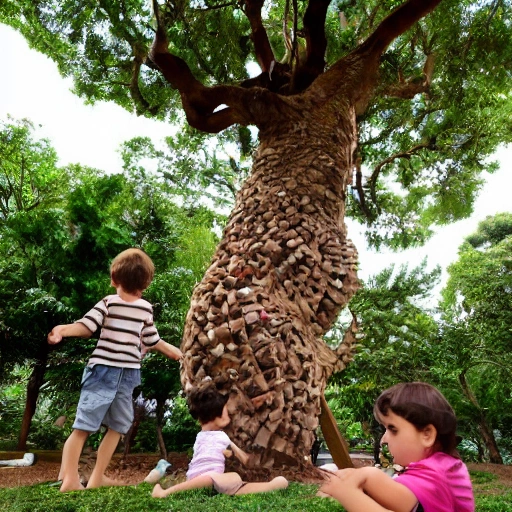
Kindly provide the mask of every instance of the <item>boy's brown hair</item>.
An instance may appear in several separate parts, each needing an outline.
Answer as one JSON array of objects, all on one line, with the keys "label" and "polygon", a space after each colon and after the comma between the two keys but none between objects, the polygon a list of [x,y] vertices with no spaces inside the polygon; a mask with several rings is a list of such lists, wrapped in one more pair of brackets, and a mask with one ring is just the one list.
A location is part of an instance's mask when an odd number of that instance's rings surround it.
[{"label": "boy's brown hair", "polygon": [[433,452],[443,452],[453,456],[457,456],[456,447],[457,443],[456,432],[456,416],[453,409],[446,399],[438,389],[428,383],[420,382],[399,383],[382,392],[374,405],[374,416],[380,423],[383,416],[387,415],[390,410],[395,414],[403,418],[415,426],[419,432],[429,425],[433,425],[437,431],[437,436]]},{"label": "boy's brown hair", "polygon": [[117,255],[113,260],[110,267],[110,273],[112,281],[116,284],[121,286],[127,293],[133,294],[144,291],[151,283],[154,276],[154,265],[150,257],[140,249],[132,248],[124,251]]}]

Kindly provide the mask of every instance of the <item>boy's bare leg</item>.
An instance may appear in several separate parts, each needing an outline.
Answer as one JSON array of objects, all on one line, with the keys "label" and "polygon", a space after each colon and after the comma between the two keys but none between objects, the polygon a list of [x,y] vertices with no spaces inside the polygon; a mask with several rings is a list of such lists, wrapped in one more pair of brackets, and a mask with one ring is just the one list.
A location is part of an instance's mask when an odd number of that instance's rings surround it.
[{"label": "boy's bare leg", "polygon": [[90,433],[88,432],[76,429],[74,429],[66,441],[63,448],[61,467],[59,473],[58,479],[63,481],[60,488],[60,492],[65,492],[85,489],[80,482],[78,470],[80,456],[84,445]]},{"label": "boy's bare leg", "polygon": [[267,492],[288,488],[288,483],[287,479],[279,475],[269,482],[251,482],[247,483],[236,492],[236,495]]},{"label": "boy's bare leg", "polygon": [[87,485],[87,489],[105,486],[124,485],[109,478],[104,474],[118,445],[121,435],[119,432],[109,429],[102,440],[98,449],[96,464],[91,474],[89,481]]},{"label": "boy's bare leg", "polygon": [[163,489],[160,484],[156,484],[152,492],[152,496],[156,498],[164,498],[172,493],[189,490],[209,487],[213,487],[213,482],[212,478],[207,475],[201,475],[186,481],[173,486],[167,489]]}]

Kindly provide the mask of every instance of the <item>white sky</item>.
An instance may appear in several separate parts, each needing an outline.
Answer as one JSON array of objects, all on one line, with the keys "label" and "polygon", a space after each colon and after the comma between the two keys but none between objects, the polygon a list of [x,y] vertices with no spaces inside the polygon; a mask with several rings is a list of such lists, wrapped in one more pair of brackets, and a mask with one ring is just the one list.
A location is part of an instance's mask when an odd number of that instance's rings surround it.
[{"label": "white sky", "polygon": [[[29,48],[23,37],[8,26],[0,24],[0,47],[4,49],[2,67],[4,72],[0,86],[0,118],[5,120],[8,113],[16,119],[29,118],[37,127],[36,136],[49,138],[60,159],[60,165],[78,163],[111,172],[120,172],[122,163],[118,150],[121,143],[135,136],[149,136],[158,142],[173,131],[169,125],[133,115],[114,104],[104,103],[88,106],[70,92],[71,81],[63,79],[58,73],[56,65],[45,56]],[[367,250],[362,233],[358,231],[357,226],[349,223],[349,235],[358,248],[360,256],[360,275],[364,278],[376,273],[392,263],[416,265],[427,255],[430,269],[437,264],[441,265],[446,278],[446,267],[457,258],[457,251],[464,238],[475,230],[479,221],[489,215],[512,210],[510,195],[512,183],[512,147],[498,151],[497,157],[501,163],[500,171],[487,177],[487,182],[475,205],[475,213],[468,219],[440,229],[428,244],[422,248],[398,253],[383,250],[378,254]]]}]

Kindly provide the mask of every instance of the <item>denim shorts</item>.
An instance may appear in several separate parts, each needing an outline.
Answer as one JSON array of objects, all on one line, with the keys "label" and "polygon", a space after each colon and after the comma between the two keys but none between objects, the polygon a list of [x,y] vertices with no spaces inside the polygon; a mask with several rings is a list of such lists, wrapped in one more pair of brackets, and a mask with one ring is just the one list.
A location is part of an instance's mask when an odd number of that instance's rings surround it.
[{"label": "denim shorts", "polygon": [[133,419],[133,402],[132,397],[134,388],[140,384],[140,369],[122,368],[102,365],[86,366],[83,375],[81,392],[73,428],[89,432],[95,432],[99,430],[102,424],[121,434],[126,434],[132,425]]}]

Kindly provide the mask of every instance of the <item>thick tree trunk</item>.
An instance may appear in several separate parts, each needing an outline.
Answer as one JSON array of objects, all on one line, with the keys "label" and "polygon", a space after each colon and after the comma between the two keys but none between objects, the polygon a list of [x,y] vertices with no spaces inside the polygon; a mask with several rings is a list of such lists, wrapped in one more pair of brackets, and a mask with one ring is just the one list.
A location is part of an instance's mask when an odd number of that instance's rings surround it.
[{"label": "thick tree trunk", "polygon": [[342,369],[352,356],[352,338],[348,337],[336,352],[328,348],[322,339],[359,285],[356,275],[357,256],[355,246],[347,239],[344,221],[346,185],[351,180],[353,151],[356,143],[355,113],[347,104],[330,102],[320,107],[312,96],[303,95],[288,99],[289,110],[269,129],[260,131],[260,146],[254,158],[252,173],[240,192],[212,264],[194,291],[185,326],[182,350],[186,353],[182,373],[182,381],[185,390],[211,375],[219,388],[232,395],[229,404],[232,421],[228,432],[235,442],[256,455],[255,463],[266,468],[308,460],[319,422],[320,400],[331,372]]},{"label": "thick tree trunk", "polygon": [[464,394],[477,410],[479,415],[478,424],[478,430],[485,446],[489,454],[489,459],[491,463],[499,464],[503,464],[503,460],[499,451],[494,434],[486,419],[484,411],[481,408],[476,397],[473,393],[466,378],[465,373],[461,373],[459,378]]},{"label": "thick tree trunk", "polygon": [[[153,2],[157,29],[150,56],[171,86],[179,91],[188,123],[196,129],[215,134],[234,124],[258,126],[261,144],[254,158],[252,173],[238,195],[234,209],[210,268],[194,291],[185,326],[182,348],[185,356],[181,377],[185,389],[196,385],[207,376],[212,377],[219,388],[230,394],[231,437],[252,453],[259,467],[272,468],[284,461],[300,463],[309,458],[320,411],[320,399],[331,372],[342,369],[352,356],[354,336],[348,334],[335,352],[327,347],[322,339],[359,285],[356,276],[357,254],[347,236],[344,222],[346,189],[355,170],[354,153],[357,143],[356,116],[364,113],[376,87],[381,56],[394,39],[435,8],[441,0],[407,0],[382,21],[370,37],[324,72],[326,41],[323,28],[329,2],[314,2],[307,6],[303,26],[308,49],[305,64],[296,66],[297,75],[287,75],[289,68],[274,65],[276,60],[262,24],[262,2],[245,1],[245,12],[250,22],[258,60],[264,72],[258,79],[245,82],[242,87],[223,85],[208,87],[199,82],[183,59],[171,53],[157,2]],[[422,90],[431,82],[429,75]]]},{"label": "thick tree trunk", "polygon": [[25,408],[17,447],[17,450],[24,451],[27,449],[27,441],[30,430],[31,422],[36,410],[36,407],[40,389],[44,381],[44,374],[45,374],[49,350],[49,346],[45,340],[41,344],[38,355],[38,358],[35,363],[27,386],[27,392]]}]

